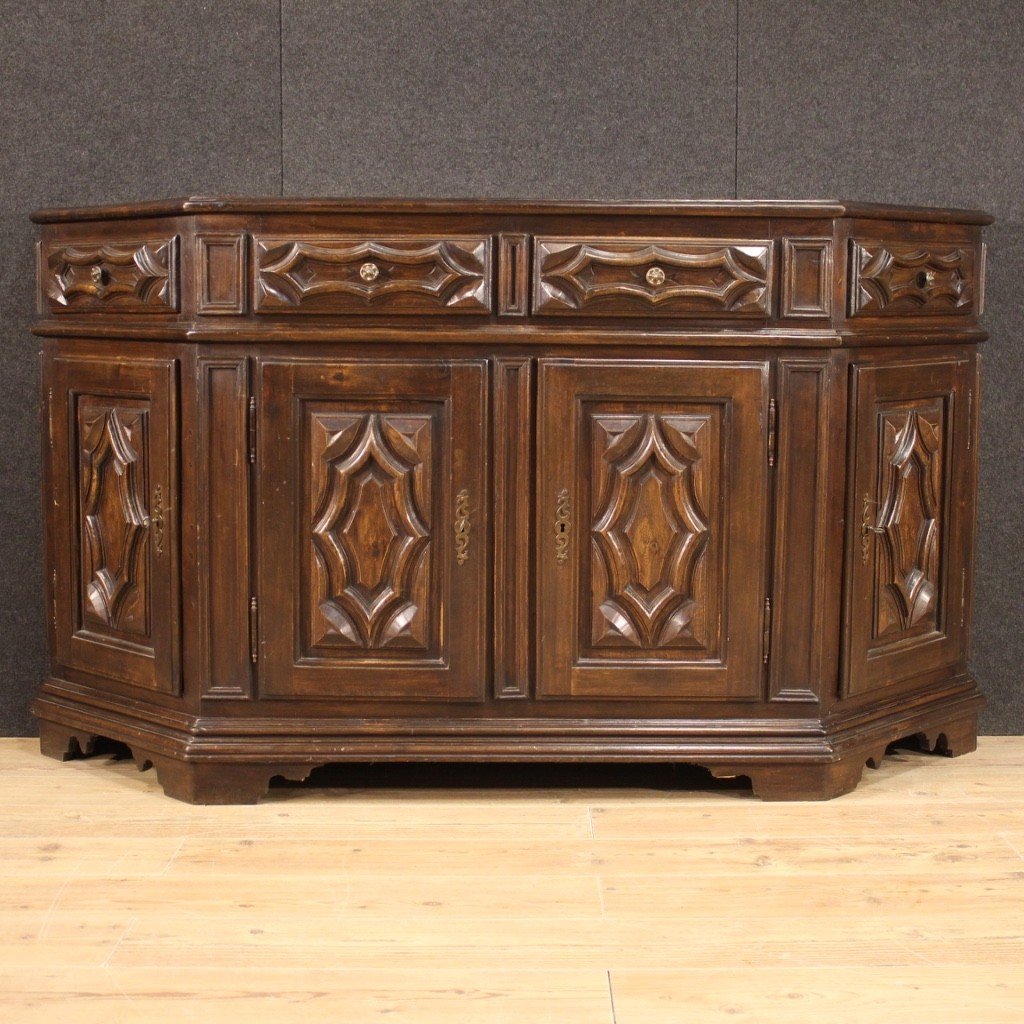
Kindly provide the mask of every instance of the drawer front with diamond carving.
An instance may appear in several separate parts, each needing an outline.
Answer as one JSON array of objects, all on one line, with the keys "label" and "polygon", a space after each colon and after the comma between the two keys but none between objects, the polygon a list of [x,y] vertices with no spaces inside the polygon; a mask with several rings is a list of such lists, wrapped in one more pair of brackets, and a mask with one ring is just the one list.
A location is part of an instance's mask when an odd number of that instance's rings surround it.
[{"label": "drawer front with diamond carving", "polygon": [[254,308],[256,313],[325,313],[488,314],[492,306],[490,240],[485,237],[434,238],[408,237],[381,239],[314,236],[254,236]]},{"label": "drawer front with diamond carving", "polygon": [[533,286],[534,312],[541,315],[739,317],[766,318],[771,308],[772,242],[765,240],[706,240],[537,238]]},{"label": "drawer front with diamond carving", "polygon": [[171,313],[179,309],[178,241],[175,237],[117,241],[84,241],[46,246],[41,251],[40,279],[46,308],[55,313],[72,312]]},{"label": "drawer front with diamond carving", "polygon": [[852,239],[850,243],[850,270],[849,313],[850,317],[871,316],[954,314],[969,315],[979,311],[980,265],[974,246],[966,243],[941,244],[933,242],[918,244],[896,244],[881,241]]}]

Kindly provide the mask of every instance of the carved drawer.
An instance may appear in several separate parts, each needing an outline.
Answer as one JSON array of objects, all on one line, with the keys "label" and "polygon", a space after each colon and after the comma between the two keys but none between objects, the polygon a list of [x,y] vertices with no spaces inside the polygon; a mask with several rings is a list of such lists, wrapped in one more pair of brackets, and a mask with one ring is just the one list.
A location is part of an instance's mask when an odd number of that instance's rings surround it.
[{"label": "carved drawer", "polygon": [[40,280],[45,306],[52,312],[104,312],[165,313],[178,311],[179,305],[178,237],[156,237],[117,241],[82,241],[44,245],[40,251]]},{"label": "carved drawer", "polygon": [[850,264],[849,313],[850,317],[919,314],[963,314],[980,313],[983,265],[973,245],[962,243],[897,244],[875,240],[850,239]]},{"label": "carved drawer", "polygon": [[712,316],[765,318],[771,308],[772,242],[765,240],[592,239],[543,237],[536,240],[533,286],[534,312],[539,315]]},{"label": "carved drawer", "polygon": [[492,306],[491,269],[491,245],[488,237],[423,238],[406,236],[388,238],[254,235],[254,308],[256,313],[330,313],[487,314]]}]

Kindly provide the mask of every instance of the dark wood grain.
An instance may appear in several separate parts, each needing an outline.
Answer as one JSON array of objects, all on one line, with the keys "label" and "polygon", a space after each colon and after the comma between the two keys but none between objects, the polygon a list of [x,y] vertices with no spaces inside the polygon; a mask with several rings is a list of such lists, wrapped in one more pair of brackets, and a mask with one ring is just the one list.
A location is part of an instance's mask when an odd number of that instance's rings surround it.
[{"label": "dark wood grain", "polygon": [[348,761],[682,761],[749,778],[764,799],[826,799],[848,791],[901,738],[946,755],[972,750],[982,699],[968,669],[976,505],[984,213],[831,202],[561,202],[200,198],[41,213],[38,335],[43,338],[45,583],[53,659],[36,703],[43,753],[60,758],[90,754],[100,736],[124,742],[172,796],[198,803],[255,802],[275,775],[303,779],[316,765]]}]

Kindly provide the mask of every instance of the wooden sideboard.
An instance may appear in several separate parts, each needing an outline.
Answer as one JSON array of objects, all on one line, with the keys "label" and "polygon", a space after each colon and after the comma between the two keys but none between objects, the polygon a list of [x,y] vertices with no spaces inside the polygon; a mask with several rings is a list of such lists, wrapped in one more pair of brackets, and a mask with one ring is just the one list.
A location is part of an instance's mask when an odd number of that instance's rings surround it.
[{"label": "wooden sideboard", "polygon": [[719,776],[745,775],[765,799],[825,799],[846,792],[901,738],[951,756],[974,750],[981,697],[968,669],[977,468],[979,325],[984,289],[983,213],[818,201],[613,203],[194,198],[127,206],[37,212],[46,565],[52,671],[35,703],[43,753],[62,758],[91,753],[99,736],[125,743],[173,797],[204,803],[257,801],[273,777],[305,778],[315,766],[344,761],[664,761],[700,764]]}]

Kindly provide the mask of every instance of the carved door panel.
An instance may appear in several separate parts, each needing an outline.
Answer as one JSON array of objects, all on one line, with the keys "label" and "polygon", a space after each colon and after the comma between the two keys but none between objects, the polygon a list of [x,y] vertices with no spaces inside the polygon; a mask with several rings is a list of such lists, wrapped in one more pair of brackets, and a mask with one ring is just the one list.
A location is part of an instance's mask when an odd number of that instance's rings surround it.
[{"label": "carved door panel", "polygon": [[263,696],[382,697],[481,700],[485,687],[487,599],[487,444],[485,410],[486,365],[483,361],[387,363],[357,362],[264,363],[261,371],[260,462],[261,553],[259,679]]},{"label": "carved door panel", "polygon": [[150,691],[180,694],[180,655],[177,459],[177,365],[174,359],[133,359],[129,362],[56,356],[49,370],[49,535],[54,654],[58,665]]},{"label": "carved door panel", "polygon": [[847,601],[845,680],[846,694],[853,695],[896,684],[955,662],[963,656],[970,529],[964,504],[973,492],[969,418],[970,364],[964,360],[889,366],[862,366],[854,368],[854,464]]},{"label": "carved door panel", "polygon": [[762,690],[768,376],[766,363],[550,361],[541,364],[538,510],[539,646],[538,694],[545,697],[662,698],[756,698]]}]

